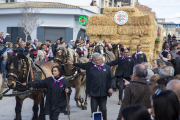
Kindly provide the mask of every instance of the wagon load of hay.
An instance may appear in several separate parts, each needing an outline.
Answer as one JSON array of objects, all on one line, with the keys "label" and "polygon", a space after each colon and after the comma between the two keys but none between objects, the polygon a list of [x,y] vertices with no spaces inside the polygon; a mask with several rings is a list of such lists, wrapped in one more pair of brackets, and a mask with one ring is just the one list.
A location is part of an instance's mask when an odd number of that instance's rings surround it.
[{"label": "wagon load of hay", "polygon": [[[162,46],[163,37],[160,38],[160,41],[156,42],[155,41],[157,36],[158,26],[153,16],[148,14],[149,15],[143,15],[137,8],[127,7],[106,7],[103,12],[103,15],[91,15],[88,19],[88,24],[86,28],[86,32],[90,37],[90,43],[92,43],[96,42],[100,40],[106,41],[107,43],[116,44],[120,44],[131,50],[130,54],[132,55],[136,50],[137,45],[141,45],[142,46],[142,50],[147,56],[148,61],[151,62],[156,55],[153,55],[156,53],[161,50]],[[127,19],[125,23],[121,25],[117,24],[117,21],[124,20],[125,18]],[[164,30],[162,26],[161,27],[161,36],[163,36],[163,32]],[[117,13],[121,13],[122,11],[126,14],[118,14],[117,16]]]}]

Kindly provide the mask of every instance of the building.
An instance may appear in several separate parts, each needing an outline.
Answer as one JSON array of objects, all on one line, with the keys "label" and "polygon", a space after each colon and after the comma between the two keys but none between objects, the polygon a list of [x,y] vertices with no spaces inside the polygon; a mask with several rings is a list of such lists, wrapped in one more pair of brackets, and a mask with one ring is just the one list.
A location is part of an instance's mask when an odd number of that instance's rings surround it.
[{"label": "building", "polygon": [[176,24],[172,22],[165,22],[165,18],[157,18],[157,22],[158,24],[163,25],[164,29],[164,37],[166,37],[167,39],[169,32],[171,35],[171,37],[174,33],[175,35],[179,40],[180,38],[180,25],[178,24]]},{"label": "building", "polygon": [[[88,37],[86,34],[86,26],[84,25],[79,24],[79,16],[83,16],[87,17],[93,14],[97,14],[98,13],[97,9],[93,9],[94,8],[98,6],[92,6],[91,10],[90,10],[90,5],[88,6],[89,8],[88,10],[84,7],[72,5],[62,3],[54,2],[27,2],[32,6],[30,7],[35,7],[41,11],[37,14],[39,15],[41,20],[45,23],[42,24],[36,29],[33,32],[28,38],[28,40],[32,40],[36,38],[40,41],[42,42],[48,39],[52,40],[53,42],[57,40],[58,38],[63,37],[66,43],[67,43],[71,40],[81,39],[84,37],[88,39]],[[19,21],[19,16],[21,15],[21,11],[23,7],[24,2],[18,2],[21,0],[15,0],[13,1],[15,2],[5,3],[12,0],[0,0],[1,4],[0,5],[0,32],[9,33],[11,34],[11,40],[13,43],[16,42],[16,37],[22,37],[24,41],[25,40],[25,36],[21,28],[17,25]]]}]

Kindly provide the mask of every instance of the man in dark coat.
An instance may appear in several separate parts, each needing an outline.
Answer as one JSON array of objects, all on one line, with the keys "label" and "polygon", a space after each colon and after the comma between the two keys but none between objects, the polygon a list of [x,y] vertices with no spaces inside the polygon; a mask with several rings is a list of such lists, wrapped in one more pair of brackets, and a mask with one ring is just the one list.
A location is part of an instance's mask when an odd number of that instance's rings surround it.
[{"label": "man in dark coat", "polygon": [[118,105],[121,105],[122,98],[123,94],[124,84],[125,81],[122,79],[125,79],[129,81],[131,80],[131,75],[133,74],[134,60],[134,59],[129,56],[129,52],[128,49],[124,49],[123,56],[118,58],[115,60],[108,63],[105,63],[110,66],[118,65],[118,67],[115,74],[116,78],[120,79],[119,80],[119,100]]},{"label": "man in dark coat", "polygon": [[163,53],[161,53],[164,58],[167,58],[167,56],[170,52],[170,46],[168,45],[166,45],[166,49],[161,52]]},{"label": "man in dark coat", "polygon": [[48,45],[49,51],[49,56],[48,60],[50,61],[54,59],[56,51],[57,45],[51,43],[51,40],[47,40],[46,43]]},{"label": "man in dark coat", "polygon": [[144,106],[148,109],[151,108],[150,91],[149,85],[151,85],[151,83],[147,82],[145,78],[146,78],[148,71],[147,73],[147,69],[144,65],[140,64],[137,64],[139,65],[134,66],[133,75],[133,80],[130,84],[129,83],[125,89],[124,100],[123,98],[121,109],[120,107],[119,115],[117,119],[118,120],[122,120],[122,118],[121,111],[127,106],[136,104],[140,104]]},{"label": "man in dark coat", "polygon": [[110,96],[113,92],[114,87],[115,89],[115,78],[110,67],[106,65],[104,65],[103,60],[103,55],[99,54],[95,55],[94,56],[95,65],[94,66],[90,68],[89,75],[89,88],[86,89],[88,96],[91,97],[91,107],[92,113],[95,112],[97,112],[97,107],[99,106],[100,111],[102,112],[103,120],[107,120],[107,109],[106,111],[107,96]]},{"label": "man in dark coat", "polygon": [[145,54],[141,51],[141,47],[142,49],[141,45],[138,45],[137,48],[136,54],[135,52],[132,56],[133,60],[134,58],[135,64],[136,65],[137,64],[141,64],[143,62],[147,62],[147,58]]},{"label": "man in dark coat", "polygon": [[26,49],[26,42],[21,42],[19,48],[18,46],[17,52],[21,52],[28,51],[30,50]]}]

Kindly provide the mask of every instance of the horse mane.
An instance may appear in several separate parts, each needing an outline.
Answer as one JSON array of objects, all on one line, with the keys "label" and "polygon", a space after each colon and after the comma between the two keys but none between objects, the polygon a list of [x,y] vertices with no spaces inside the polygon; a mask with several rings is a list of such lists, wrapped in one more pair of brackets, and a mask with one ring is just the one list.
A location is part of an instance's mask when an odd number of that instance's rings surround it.
[{"label": "horse mane", "polygon": [[[66,46],[62,45],[58,45],[56,49],[57,51],[61,48],[63,48],[69,51],[69,61],[74,62],[74,60],[73,56],[74,50],[70,48],[66,48]],[[78,55],[78,54],[77,53],[77,55]]]},{"label": "horse mane", "polygon": [[14,67],[14,68],[18,68],[18,57],[16,56],[8,55],[6,62],[6,71],[8,69],[7,66],[12,63],[13,63]]},{"label": "horse mane", "polygon": [[104,42],[100,40],[99,42],[98,40],[96,46],[100,45],[99,44],[103,45],[104,48],[105,46]]}]

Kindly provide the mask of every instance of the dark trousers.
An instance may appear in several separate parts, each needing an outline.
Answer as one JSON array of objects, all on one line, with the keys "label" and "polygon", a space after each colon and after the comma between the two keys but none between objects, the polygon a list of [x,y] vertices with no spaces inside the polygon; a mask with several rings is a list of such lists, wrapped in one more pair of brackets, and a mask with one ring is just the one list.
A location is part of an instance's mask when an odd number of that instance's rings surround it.
[{"label": "dark trousers", "polygon": [[99,106],[100,111],[102,112],[102,116],[105,117],[107,116],[106,104],[107,102],[107,96],[103,97],[92,97],[91,95],[91,109],[92,113],[95,112],[97,112],[97,107]]},{"label": "dark trousers", "polygon": [[58,118],[60,113],[59,109],[58,111],[54,110],[56,111],[51,112],[50,116],[50,120],[58,120]]},{"label": "dark trousers", "polygon": [[118,78],[119,80],[119,100],[122,100],[123,92],[124,86],[125,80],[124,82],[123,78],[129,81],[130,81],[131,78],[118,77],[120,78]]}]

